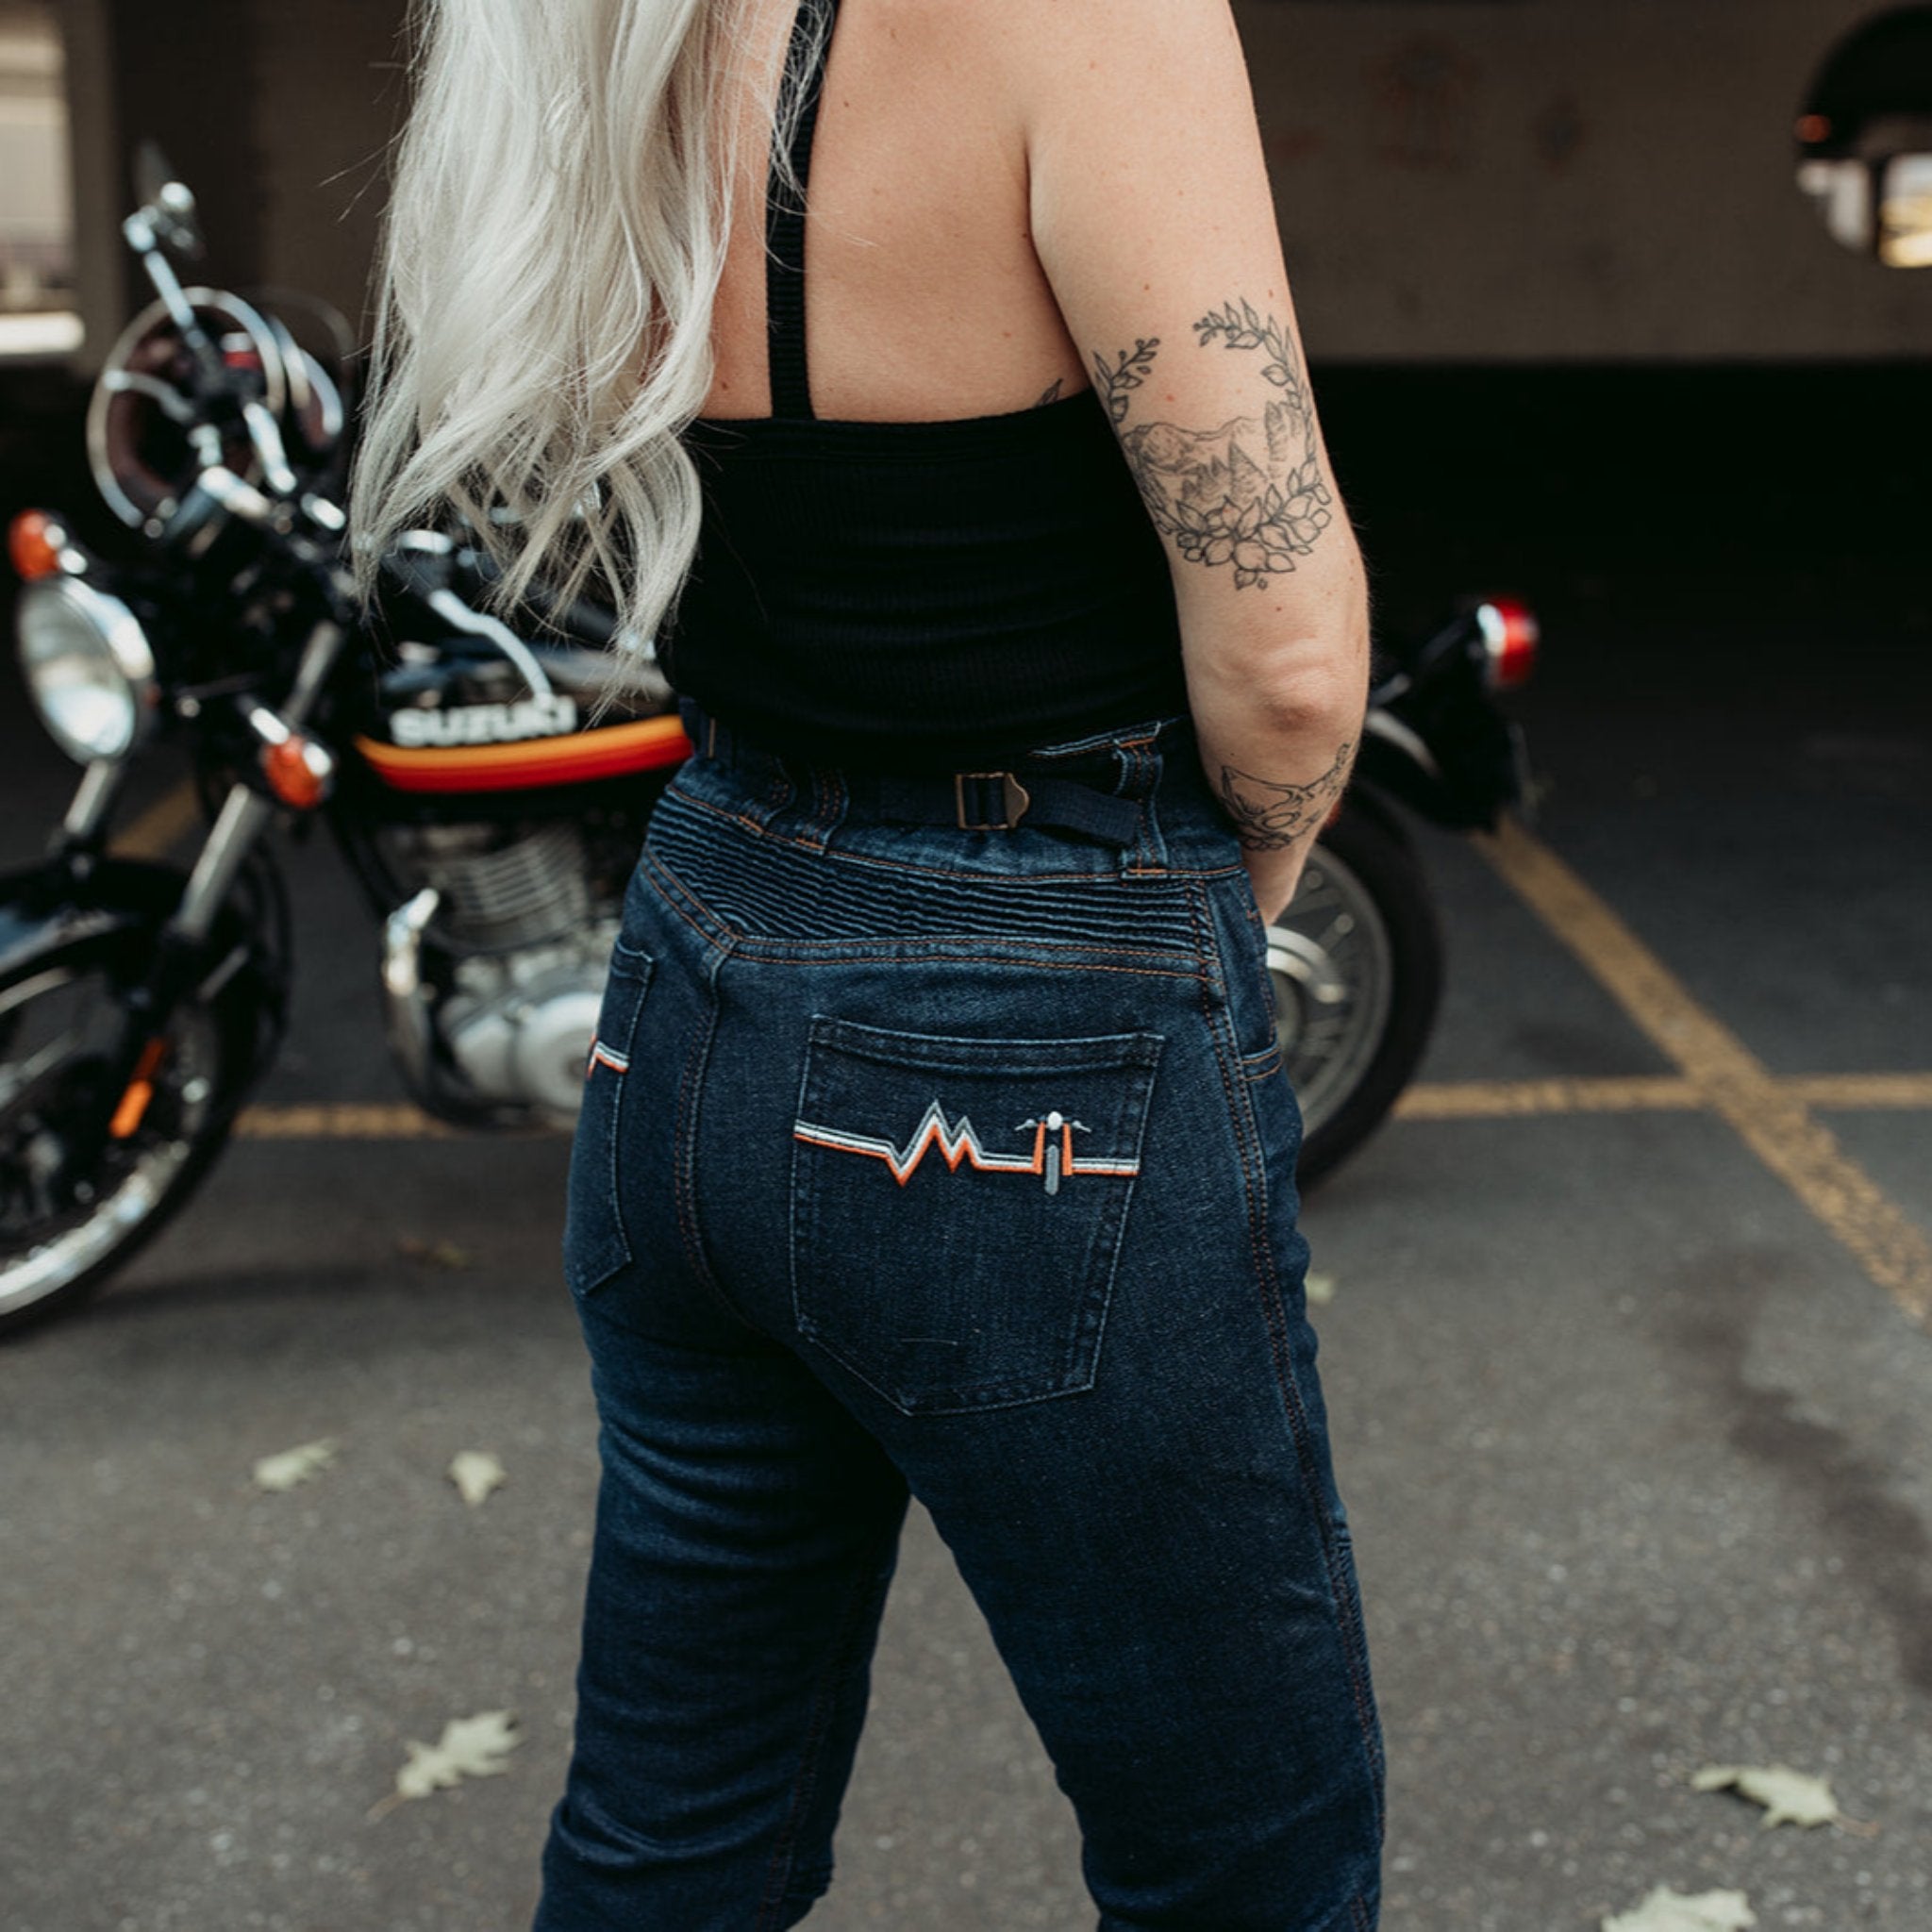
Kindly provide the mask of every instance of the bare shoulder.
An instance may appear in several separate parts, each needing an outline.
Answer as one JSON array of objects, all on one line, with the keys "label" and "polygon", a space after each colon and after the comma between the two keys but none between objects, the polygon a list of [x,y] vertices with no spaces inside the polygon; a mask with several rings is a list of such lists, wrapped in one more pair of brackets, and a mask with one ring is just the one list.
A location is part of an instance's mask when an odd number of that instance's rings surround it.
[{"label": "bare shoulder", "polygon": [[1124,106],[1143,98],[1150,85],[1190,92],[1203,83],[1245,82],[1245,66],[1230,0],[897,0],[897,4],[929,7],[947,17],[945,29],[1002,58],[1017,95],[1035,112],[1067,101],[1070,89],[1084,101],[1113,92]]}]

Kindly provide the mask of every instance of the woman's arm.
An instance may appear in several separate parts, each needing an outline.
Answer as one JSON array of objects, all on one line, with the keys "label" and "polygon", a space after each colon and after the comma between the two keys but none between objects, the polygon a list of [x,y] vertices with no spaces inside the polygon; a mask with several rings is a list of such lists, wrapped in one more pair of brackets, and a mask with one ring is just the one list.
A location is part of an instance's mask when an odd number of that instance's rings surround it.
[{"label": "woman's arm", "polygon": [[1360,741],[1369,659],[1367,595],[1361,559],[1333,482],[1306,371],[1248,78],[1228,0],[1024,0],[1001,7],[1016,95],[1025,121],[1034,242],[1069,327],[1086,356],[1173,567],[1189,691],[1207,773],[1239,830],[1258,905],[1272,919],[1289,903],[1317,832],[1344,788]]}]

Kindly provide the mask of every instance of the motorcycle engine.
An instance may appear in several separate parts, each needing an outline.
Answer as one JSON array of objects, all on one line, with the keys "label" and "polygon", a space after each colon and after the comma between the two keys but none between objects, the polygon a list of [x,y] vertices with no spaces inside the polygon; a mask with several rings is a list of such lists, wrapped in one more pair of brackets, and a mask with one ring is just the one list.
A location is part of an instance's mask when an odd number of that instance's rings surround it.
[{"label": "motorcycle engine", "polygon": [[412,891],[432,891],[438,903],[424,937],[425,975],[438,986],[433,1023],[443,1060],[461,1079],[461,1103],[497,1109],[533,1108],[561,1125],[575,1120],[618,919],[614,908],[594,904],[584,836],[577,824],[554,822],[519,827],[472,824],[388,828],[382,836],[385,858]]}]

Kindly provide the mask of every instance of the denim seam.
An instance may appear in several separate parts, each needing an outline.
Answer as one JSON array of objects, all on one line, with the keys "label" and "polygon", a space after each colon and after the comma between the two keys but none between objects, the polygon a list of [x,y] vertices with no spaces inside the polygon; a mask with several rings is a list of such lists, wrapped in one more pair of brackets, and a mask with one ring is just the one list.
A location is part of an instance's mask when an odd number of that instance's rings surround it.
[{"label": "denim seam", "polygon": [[[812,964],[815,952],[829,960],[903,959],[912,958],[999,963],[995,956],[1006,949],[1039,944],[1016,936],[989,939],[982,934],[915,936],[872,940],[760,940],[749,938],[724,921],[692,892],[646,846],[641,862],[660,888],[667,907],[709,945],[724,948],[742,958],[767,963]],[[1198,959],[1181,952],[1136,952],[1109,946],[1089,947],[1071,941],[1052,942],[1057,953],[1094,951],[1102,959],[1139,958],[1171,960],[1172,966],[1105,964],[1084,958],[1042,958],[1035,952],[1026,953],[1022,963],[1041,969],[1199,980],[1203,974]]]},{"label": "denim seam", "polygon": [[[876,855],[841,851],[832,846],[816,846],[791,834],[779,832],[687,791],[677,794],[679,804],[700,809],[745,828],[773,842],[810,851],[845,864],[950,878],[958,876],[964,868],[887,858]],[[1121,875],[1116,872],[1094,870],[986,876],[1021,886],[1076,883],[1089,885]],[[1155,875],[1180,879],[1219,878],[1243,869],[1238,864],[1193,868],[1170,864],[1158,869]],[[1138,875],[1147,875],[1145,868],[1136,868]]]},{"label": "denim seam", "polygon": [[708,946],[730,946],[737,936],[665,866],[650,849],[647,842],[640,860],[660,891],[665,905]]},{"label": "denim seam", "polygon": [[[863,961],[884,959],[961,960],[966,963],[1003,963],[999,954],[1029,943],[1019,937],[991,941],[975,936],[955,939],[918,936],[873,941],[761,941],[749,939],[730,926],[685,887],[647,848],[642,861],[654,882],[661,887],[665,905],[708,945],[727,948],[737,956],[765,963],[816,963],[808,955],[818,950],[825,959]],[[1173,958],[1174,967],[1108,965],[1082,958],[1048,959],[1028,952],[1020,962],[1040,970],[1200,980],[1203,974],[1198,962],[1182,954],[1151,954],[1145,957]],[[1108,959],[1122,957],[1114,948],[1094,948]]]},{"label": "denim seam", "polygon": [[[819,943],[826,948],[825,958],[863,963],[883,960],[950,960],[972,964],[1023,964],[1030,970],[1125,975],[1199,981],[1200,973],[1180,968],[1108,965],[1083,959],[1049,959],[1029,953],[1018,958],[1004,955],[995,942],[979,941],[976,950],[912,939],[876,941],[769,942],[735,941],[732,948],[739,957],[758,959],[762,963],[809,965],[816,961],[793,957],[789,948],[794,944]],[[1024,947],[1026,942],[1016,939],[1009,943],[1011,948]]]},{"label": "denim seam", "polygon": [[729,954],[728,946],[719,950],[707,982],[704,1016],[687,1055],[673,1121],[675,1197],[681,1241],[693,1275],[733,1320],[749,1330],[756,1327],[720,1284],[705,1254],[696,1204],[696,1162],[697,1123],[703,1073],[708,1065],[719,1011],[715,979]]},{"label": "denim seam", "polygon": [[[607,1178],[618,1247],[623,1258],[595,1284],[600,1285],[635,1259],[624,1211],[620,1164],[624,1110],[628,1090],[628,1073],[617,1076],[618,1084],[611,1101],[608,1135],[608,1167]],[[656,965],[649,957],[618,941],[613,947],[613,962],[620,952],[643,962],[643,969],[625,968],[625,974],[638,989],[620,1051],[630,1063]]]},{"label": "denim seam", "polygon": [[771,836],[762,823],[745,813],[730,809],[695,797],[687,792],[680,792],[678,796],[681,803],[701,808],[726,822],[734,824],[757,836]]},{"label": "denim seam", "polygon": [[[1325,1497],[1315,1471],[1307,1414],[1295,1378],[1281,1284],[1274,1263],[1264,1162],[1247,1083],[1231,1080],[1228,1062],[1241,1058],[1231,1022],[1224,1013],[1218,1019],[1208,1004],[1204,984],[1204,1012],[1217,1047],[1215,1058],[1228,1103],[1248,1191],[1250,1247],[1255,1260],[1274,1374],[1295,1444],[1297,1466],[1317,1529],[1365,1755],[1372,1774],[1376,1764],[1375,1724],[1351,1614],[1351,1593],[1343,1589]],[[1211,910],[1197,903],[1197,917],[1205,918],[1204,945],[1212,946],[1224,990],[1226,983],[1225,963],[1216,943]],[[1371,1775],[1378,1834],[1383,1828],[1383,1800]]]},{"label": "denim seam", "polygon": [[[1144,970],[1151,974],[1190,978],[1201,976],[1191,955],[1180,950],[1147,949],[1060,940],[1036,941],[1019,934],[1002,935],[968,930],[953,933],[908,934],[895,937],[808,939],[802,938],[755,938],[728,926],[736,951],[757,951],[760,958],[781,957],[793,951],[807,956],[822,951],[835,958],[854,957],[853,948],[878,947],[898,955],[902,949],[925,945],[966,948],[1008,946],[1049,949],[1056,955],[1094,954],[1104,960],[1139,960],[1169,962],[1164,965],[1149,964]],[[1087,962],[1075,957],[1061,962],[1082,968]],[[1128,966],[1114,970],[1135,971],[1143,969]]]},{"label": "denim seam", "polygon": [[879,1562],[888,1541],[899,1533],[896,1528],[870,1543],[845,1604],[829,1656],[816,1687],[811,1713],[785,1817],[773,1851],[753,1932],[773,1932],[786,1922],[780,1916],[795,1900],[790,1898],[791,1869],[804,1815],[818,1778],[820,1756],[829,1734],[838,1683],[845,1672],[858,1637],[864,1624],[866,1607],[875,1585]]}]

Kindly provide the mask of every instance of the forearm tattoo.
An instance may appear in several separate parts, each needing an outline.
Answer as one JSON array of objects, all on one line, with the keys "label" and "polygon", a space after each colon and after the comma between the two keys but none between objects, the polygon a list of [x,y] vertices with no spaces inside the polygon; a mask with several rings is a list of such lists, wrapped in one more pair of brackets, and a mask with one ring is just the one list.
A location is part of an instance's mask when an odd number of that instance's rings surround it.
[{"label": "forearm tattoo", "polygon": [[1285,848],[1302,841],[1322,826],[1346,785],[1356,744],[1344,741],[1329,769],[1311,783],[1297,785],[1264,779],[1224,763],[1220,787],[1221,798],[1234,823],[1242,846],[1254,850]]},{"label": "forearm tattoo", "polygon": [[1238,416],[1215,428],[1191,429],[1165,422],[1127,423],[1135,394],[1149,380],[1161,339],[1144,339],[1111,359],[1093,352],[1096,382],[1153,520],[1188,560],[1212,569],[1232,565],[1238,589],[1265,588],[1271,575],[1292,572],[1334,519],[1334,497],[1321,468],[1311,396],[1291,339],[1276,317],[1262,318],[1245,299],[1214,311],[1193,325],[1201,349],[1220,341],[1224,350],[1263,354],[1262,377],[1281,393],[1258,417]]}]

